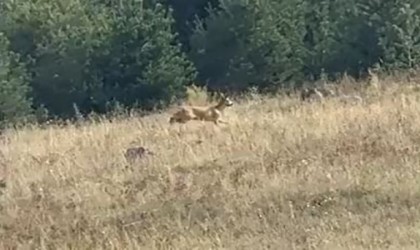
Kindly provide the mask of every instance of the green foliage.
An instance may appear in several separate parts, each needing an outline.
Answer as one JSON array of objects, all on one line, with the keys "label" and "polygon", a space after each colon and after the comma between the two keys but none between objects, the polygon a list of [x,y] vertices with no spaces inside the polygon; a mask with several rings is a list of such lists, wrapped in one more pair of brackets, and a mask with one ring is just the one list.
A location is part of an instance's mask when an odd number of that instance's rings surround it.
[{"label": "green foliage", "polygon": [[308,80],[334,76],[346,73],[355,76],[377,63],[381,63],[382,68],[395,70],[419,67],[420,61],[420,2],[413,0],[397,0],[393,1],[369,0],[214,0],[179,1],[167,0],[91,0],[87,1],[71,0],[1,0],[0,5],[0,33],[6,34],[0,37],[1,69],[0,79],[1,83],[0,120],[12,120],[30,113],[30,103],[35,112],[54,116],[69,117],[93,111],[103,113],[115,107],[124,108],[139,107],[145,109],[161,108],[186,95],[186,86],[197,80],[198,84],[207,85],[208,90],[225,89],[236,91],[255,89],[270,91],[286,85],[296,85]]},{"label": "green foliage", "polygon": [[338,14],[339,19],[337,32],[336,33],[338,37],[336,49],[336,55],[331,62],[331,68],[333,73],[337,72],[341,73],[346,71],[352,75],[356,75],[379,61],[383,53],[379,45],[379,35],[381,24],[378,11],[381,5],[384,1],[360,1],[362,0],[350,1],[343,0],[339,3],[341,10]]},{"label": "green foliage", "polygon": [[243,0],[227,0],[220,3],[221,10],[212,10],[208,18],[197,26],[191,39],[191,57],[198,69],[200,81],[209,83],[209,88],[220,88],[224,86],[239,90],[244,90],[252,84],[256,84],[261,87],[269,87],[280,85],[286,81],[292,81],[300,79],[306,53],[303,41],[305,30],[303,11],[303,1],[298,0],[272,1],[263,1],[251,2]]},{"label": "green foliage", "polygon": [[18,61],[17,55],[9,51],[9,42],[4,34],[0,32],[0,123],[4,125],[9,122],[13,123],[23,121],[24,118],[30,114],[30,110],[31,100],[29,96],[30,90],[28,86],[28,79],[24,68]]},{"label": "green foliage", "polygon": [[33,77],[31,83],[34,93],[34,102],[37,107],[45,106],[51,114],[66,117],[73,115],[73,103],[80,105],[88,98],[85,76],[90,74],[86,70],[86,66],[89,62],[89,58],[96,45],[101,43],[101,39],[107,32],[106,14],[102,10],[94,16],[87,11],[88,5],[76,0],[64,0],[54,1],[48,0],[28,1],[9,1],[9,8],[7,13],[12,23],[7,31],[13,42],[17,40],[12,47],[14,51],[21,54],[25,59],[27,66]]},{"label": "green foliage", "polygon": [[34,92],[35,107],[45,107],[52,115],[64,117],[74,116],[75,105],[84,113],[91,111],[105,112],[110,104],[130,106],[137,104],[144,108],[167,105],[174,99],[181,97],[185,94],[184,83],[194,78],[194,70],[191,64],[181,52],[171,28],[174,20],[166,12],[162,5],[150,3],[150,7],[143,7],[141,1],[126,1],[116,9],[113,2],[95,1],[61,0],[57,1],[47,0],[28,1],[18,0],[5,0],[10,2],[3,6],[10,25],[5,30],[13,42],[12,49],[23,56],[28,69],[33,77],[31,82]]},{"label": "green foliage", "polygon": [[208,9],[216,8],[220,5],[218,0],[193,0],[195,1],[187,0],[165,0],[167,1],[162,1],[173,9],[173,15],[176,22],[175,27],[179,36],[179,41],[182,43],[184,50],[189,50],[190,48],[189,40],[193,32],[196,19],[201,20],[208,16]]},{"label": "green foliage", "polygon": [[399,69],[404,68],[412,68],[420,64],[420,2],[412,0],[398,0],[386,6],[383,18],[384,27],[383,27],[380,39],[380,44],[385,53],[384,54],[384,66],[390,68],[395,68]]},{"label": "green foliage", "polygon": [[175,39],[175,34],[170,30],[174,20],[166,12],[162,5],[158,4],[151,8],[143,8],[134,1],[126,1],[123,7],[113,13],[111,21],[112,33],[93,56],[92,81],[99,78],[102,86],[94,92],[100,92],[109,100],[115,100],[124,105],[130,106],[137,105],[149,109],[155,106],[165,106],[176,99],[185,97],[185,84],[193,80],[195,76],[195,71],[192,65],[181,51],[180,46]]},{"label": "green foliage", "polygon": [[[305,11],[306,32],[304,40],[305,45],[309,54],[305,63],[305,73],[319,79],[322,72],[330,73],[343,70],[349,65],[349,55],[344,56],[346,50],[346,46],[350,41],[346,39],[355,39],[347,35],[355,30],[345,30],[343,24],[350,20],[349,16],[351,13],[347,11],[351,7],[347,4],[352,0],[345,0],[331,1],[323,0],[319,1],[311,0],[306,2]],[[341,64],[336,62],[341,60]]]},{"label": "green foliage", "polygon": [[419,38],[420,23],[419,19],[420,5],[417,1],[388,1],[374,0],[370,1],[356,0],[337,0],[335,1],[314,1],[308,9],[309,16],[319,16],[319,20],[309,18],[307,23],[313,25],[307,30],[311,33],[322,34],[317,40],[313,41],[313,48],[309,51],[318,51],[326,52],[324,57],[315,56],[311,58],[321,58],[310,63],[315,74],[324,68],[328,74],[348,72],[353,75],[357,75],[359,71],[364,70],[379,62],[386,68],[412,68],[419,64]]}]

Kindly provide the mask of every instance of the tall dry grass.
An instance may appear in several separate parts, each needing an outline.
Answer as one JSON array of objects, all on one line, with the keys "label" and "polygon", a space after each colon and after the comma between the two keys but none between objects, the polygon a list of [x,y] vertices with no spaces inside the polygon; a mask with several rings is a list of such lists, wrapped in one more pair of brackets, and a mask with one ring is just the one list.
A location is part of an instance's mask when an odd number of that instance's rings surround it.
[{"label": "tall dry grass", "polygon": [[[254,96],[248,100],[241,100],[225,112],[229,125],[216,126],[212,123],[196,122],[170,126],[167,114],[102,122],[85,126],[51,127],[44,129],[34,127],[5,133],[0,149],[3,154],[2,163],[7,169],[7,185],[0,197],[0,249],[314,249],[420,249],[420,92],[415,87],[395,84],[389,81],[380,93],[364,95],[365,101],[360,104],[346,104],[330,98],[322,102],[304,103],[293,97],[264,98]],[[154,153],[129,165],[123,155],[125,149],[136,145],[145,147]]]}]

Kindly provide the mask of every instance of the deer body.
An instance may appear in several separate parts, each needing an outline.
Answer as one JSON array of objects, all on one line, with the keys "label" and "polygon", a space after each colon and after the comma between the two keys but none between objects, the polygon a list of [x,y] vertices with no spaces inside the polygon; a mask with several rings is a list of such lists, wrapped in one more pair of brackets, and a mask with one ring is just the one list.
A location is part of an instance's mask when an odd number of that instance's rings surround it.
[{"label": "deer body", "polygon": [[369,68],[368,71],[369,76],[368,81],[368,85],[373,88],[377,90],[379,90],[380,86],[378,75],[373,71]]},{"label": "deer body", "polygon": [[323,100],[324,98],[324,94],[317,88],[312,88],[310,89],[304,89],[301,93],[301,98],[303,101],[316,99],[319,100]]},{"label": "deer body", "polygon": [[232,101],[228,97],[223,97],[216,105],[208,107],[192,106],[183,106],[176,112],[172,115],[169,121],[171,124],[175,122],[181,123],[185,123],[191,120],[209,121],[215,123],[216,125],[220,122],[223,123],[227,123],[221,119],[222,113],[225,108],[233,105]]}]

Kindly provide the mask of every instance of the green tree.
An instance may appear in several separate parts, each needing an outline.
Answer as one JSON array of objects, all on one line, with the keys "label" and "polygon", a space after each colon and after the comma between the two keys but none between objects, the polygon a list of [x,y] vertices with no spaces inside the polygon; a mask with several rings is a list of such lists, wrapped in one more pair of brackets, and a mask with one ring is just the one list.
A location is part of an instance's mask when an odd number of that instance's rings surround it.
[{"label": "green tree", "polygon": [[11,39],[13,50],[22,55],[32,78],[31,83],[36,107],[45,107],[52,116],[69,117],[75,115],[75,103],[83,114],[90,111],[105,112],[110,102],[119,103],[129,107],[136,104],[148,109],[160,104],[164,105],[175,99],[183,96],[185,83],[194,78],[194,70],[191,64],[181,52],[172,29],[173,19],[161,5],[151,2],[144,5],[138,1],[118,1],[38,0],[34,1],[14,0],[5,0],[2,10],[9,25],[2,27]]},{"label": "green tree", "polygon": [[28,86],[28,78],[24,68],[18,61],[18,56],[14,53],[10,52],[9,48],[10,44],[6,37],[3,33],[0,33],[0,122],[3,126],[6,123],[12,123],[21,122],[31,114],[31,100],[29,96],[30,92],[30,88]]},{"label": "green tree", "polygon": [[376,11],[381,8],[382,1],[337,0],[333,1],[321,0],[323,1],[307,0],[306,15],[307,32],[305,38],[305,43],[310,54],[305,65],[305,74],[313,76],[317,79],[323,71],[329,76],[346,72],[356,76],[360,70],[365,69],[378,61],[382,53],[379,43],[379,33],[381,24]]},{"label": "green tree", "polygon": [[172,31],[173,19],[170,13],[159,3],[148,7],[140,5],[137,1],[125,1],[123,5],[113,11],[111,24],[112,32],[105,43],[93,54],[91,65],[92,81],[99,80],[102,84],[101,88],[93,91],[102,94],[98,99],[114,100],[126,106],[139,105],[144,108],[149,109],[157,106],[163,107],[176,99],[185,97],[185,85],[195,78],[195,70],[192,64],[181,50],[181,46],[176,39],[176,33]]},{"label": "green tree", "polygon": [[382,16],[383,23],[383,27],[380,31],[380,45],[384,52],[383,59],[386,68],[403,69],[412,68],[419,65],[420,61],[420,4],[418,1],[408,0],[397,0],[385,6],[387,7]]},{"label": "green tree", "polygon": [[195,25],[195,21],[205,19],[208,15],[208,9],[217,8],[219,5],[219,0],[197,0],[193,1],[187,0],[166,0],[161,2],[166,4],[173,9],[173,14],[175,21],[175,28],[179,36],[179,40],[181,43],[184,51],[189,51],[190,47],[189,40],[193,32]]},{"label": "green tree", "polygon": [[225,86],[238,90],[243,90],[252,85],[256,85],[262,88],[270,88],[277,87],[287,82],[299,81],[302,77],[302,70],[307,53],[303,41],[305,33],[304,10],[304,2],[300,0],[291,0],[275,1],[268,0],[262,1],[227,0],[219,2],[221,10],[211,10],[208,18],[201,22],[197,26],[191,38],[192,49],[190,55],[199,72],[199,81],[208,83],[210,88],[221,88]]},{"label": "green tree", "polygon": [[89,10],[90,5],[85,2],[73,0],[62,0],[54,1],[48,0],[26,1],[15,1],[5,0],[5,14],[10,25],[6,27],[6,31],[12,42],[12,49],[21,55],[32,77],[31,82],[35,107],[45,107],[53,116],[69,117],[74,115],[73,103],[80,105],[88,98],[88,83],[85,76],[90,73],[85,69],[89,62],[89,58],[97,44],[100,44],[107,31],[107,24],[106,13],[98,7],[94,16]]}]

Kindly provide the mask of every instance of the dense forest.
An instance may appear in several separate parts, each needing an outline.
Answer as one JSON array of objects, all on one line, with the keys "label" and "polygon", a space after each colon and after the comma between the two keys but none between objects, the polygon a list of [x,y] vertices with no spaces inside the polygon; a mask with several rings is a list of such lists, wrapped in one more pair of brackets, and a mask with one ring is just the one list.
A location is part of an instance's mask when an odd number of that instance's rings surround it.
[{"label": "dense forest", "polygon": [[339,76],[345,72],[356,77],[378,63],[384,71],[415,68],[420,63],[420,1],[408,0],[236,0],[65,0],[1,0],[0,8],[0,120],[4,122],[15,122],[33,119],[41,120],[50,117],[70,118],[75,115],[75,108],[83,114],[93,112],[104,113],[118,106],[128,108],[136,107],[146,110],[165,107],[185,96],[185,88],[190,84],[206,85],[210,90],[226,90],[240,92],[255,87],[262,91],[272,91],[282,86],[297,86],[303,82],[316,80],[322,75],[333,77]]}]

